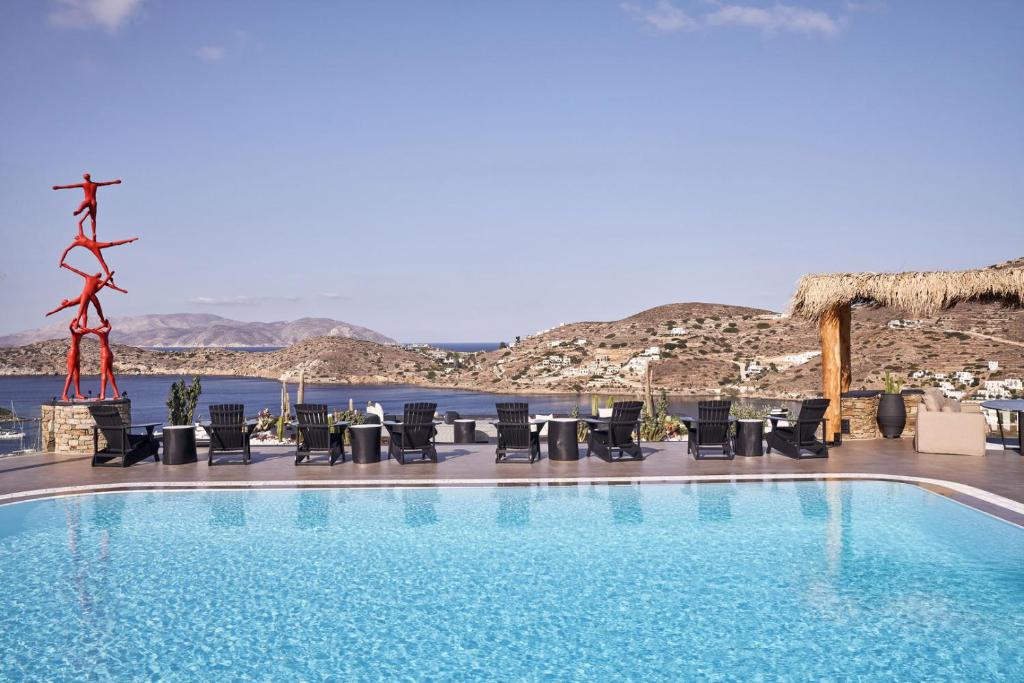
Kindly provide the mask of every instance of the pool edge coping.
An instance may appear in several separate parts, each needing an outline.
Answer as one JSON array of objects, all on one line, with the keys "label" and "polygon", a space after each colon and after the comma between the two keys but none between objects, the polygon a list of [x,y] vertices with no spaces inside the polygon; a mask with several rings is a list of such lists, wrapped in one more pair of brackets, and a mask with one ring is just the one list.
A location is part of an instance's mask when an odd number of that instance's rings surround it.
[{"label": "pool edge coping", "polygon": [[414,480],[403,479],[253,480],[134,482],[93,484],[47,488],[0,494],[0,506],[35,500],[104,493],[159,492],[201,490],[373,488],[413,488],[455,486],[519,486],[617,484],[768,482],[797,481],[854,481],[859,480],[890,481],[910,484],[1024,529],[1024,504],[970,485],[934,478],[878,473],[794,473],[779,474],[763,473],[758,474],[676,475],[508,478],[445,478]]}]

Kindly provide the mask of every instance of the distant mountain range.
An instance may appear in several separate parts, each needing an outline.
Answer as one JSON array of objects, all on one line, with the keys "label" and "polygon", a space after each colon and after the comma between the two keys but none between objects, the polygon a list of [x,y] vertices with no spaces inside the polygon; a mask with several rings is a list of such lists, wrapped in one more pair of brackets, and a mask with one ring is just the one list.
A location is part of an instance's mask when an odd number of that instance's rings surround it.
[{"label": "distant mountain range", "polygon": [[[162,348],[171,347],[286,347],[313,337],[342,337],[376,342],[382,344],[396,344],[395,340],[371,329],[327,318],[303,318],[292,321],[260,322],[244,322],[209,314],[174,313],[170,314],[112,317],[113,330],[110,336],[112,342],[129,346]],[[52,339],[63,339],[68,337],[67,322],[63,320],[41,328],[0,336],[0,347],[19,346]]]}]

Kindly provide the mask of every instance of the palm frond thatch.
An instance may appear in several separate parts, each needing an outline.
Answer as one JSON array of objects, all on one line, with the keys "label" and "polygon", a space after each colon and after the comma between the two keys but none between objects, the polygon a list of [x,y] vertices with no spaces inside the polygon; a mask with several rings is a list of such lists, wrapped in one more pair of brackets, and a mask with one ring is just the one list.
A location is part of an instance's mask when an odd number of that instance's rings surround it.
[{"label": "palm frond thatch", "polygon": [[820,274],[805,275],[800,280],[790,306],[790,315],[817,321],[829,310],[840,306],[859,303],[886,306],[920,317],[926,317],[963,302],[999,303],[1012,307],[1022,307],[1024,303],[1024,268],[1021,258],[1008,263],[979,270],[932,272]]}]

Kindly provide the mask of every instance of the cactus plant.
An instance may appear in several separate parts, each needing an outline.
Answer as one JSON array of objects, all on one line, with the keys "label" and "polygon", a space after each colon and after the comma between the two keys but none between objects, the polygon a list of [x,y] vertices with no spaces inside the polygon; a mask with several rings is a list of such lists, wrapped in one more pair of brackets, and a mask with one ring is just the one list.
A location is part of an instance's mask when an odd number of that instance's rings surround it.
[{"label": "cactus plant", "polygon": [[172,385],[167,402],[169,424],[173,426],[189,426],[193,424],[193,417],[201,391],[200,376],[194,376],[193,381],[187,386],[183,377]]},{"label": "cactus plant", "polygon": [[884,393],[889,394],[897,394],[901,393],[902,387],[902,382],[888,371],[886,371],[884,375]]},{"label": "cactus plant", "polygon": [[[577,442],[586,442],[588,434],[587,423],[578,420],[577,425]],[[570,417],[576,418],[580,418],[580,410],[577,403],[570,412]]]}]

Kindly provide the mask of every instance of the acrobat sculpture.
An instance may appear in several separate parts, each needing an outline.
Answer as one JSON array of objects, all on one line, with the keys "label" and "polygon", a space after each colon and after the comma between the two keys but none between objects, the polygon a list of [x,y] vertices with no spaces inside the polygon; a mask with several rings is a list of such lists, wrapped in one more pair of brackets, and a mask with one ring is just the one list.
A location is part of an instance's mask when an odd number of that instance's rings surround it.
[{"label": "acrobat sculpture", "polygon": [[[53,186],[53,190],[83,188],[84,198],[74,215],[84,214],[78,223],[78,231],[71,243],[62,253],[59,266],[83,277],[82,291],[77,297],[62,300],[58,306],[45,315],[49,316],[68,308],[78,307],[69,325],[71,343],[67,357],[67,376],[62,397],[64,401],[69,400],[69,390],[74,389],[73,398],[79,400],[83,398],[79,389],[80,353],[80,341],[85,334],[94,334],[100,341],[101,399],[105,399],[108,384],[112,390],[114,399],[120,397],[113,371],[113,355],[109,342],[109,336],[112,326],[105,317],[97,294],[105,288],[128,293],[113,282],[114,271],[109,270],[101,250],[134,242],[137,238],[98,243],[96,236],[97,199],[96,194],[97,187],[120,184],[121,179],[96,183],[91,181],[90,174],[85,172],[83,183],[73,185]],[[93,254],[103,271],[91,275],[75,268],[66,263],[67,254],[76,247],[82,247]],[[99,318],[100,326],[89,328],[89,310],[90,304]],[[82,226],[87,217],[91,219],[92,238],[86,238]]]}]

